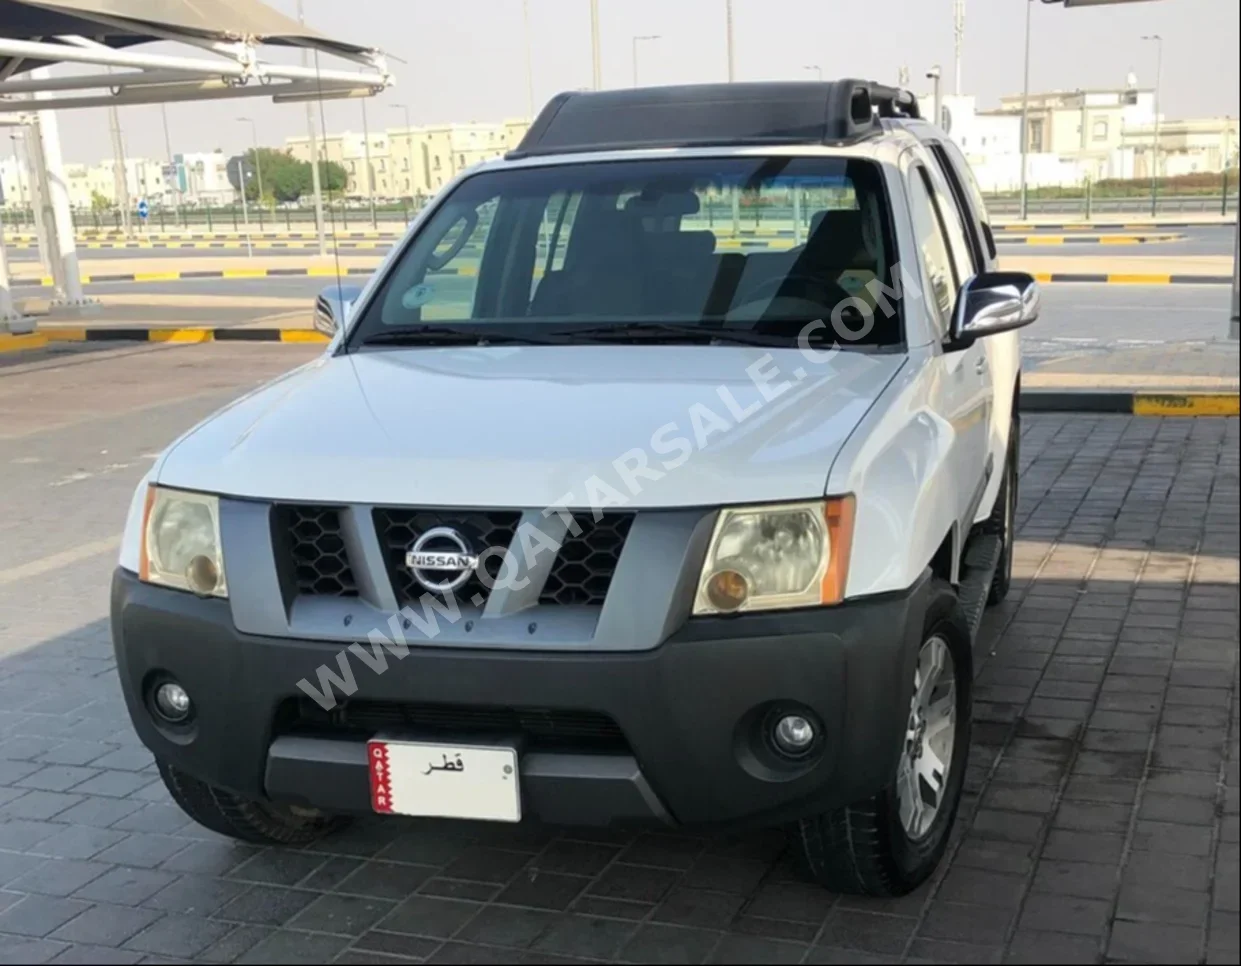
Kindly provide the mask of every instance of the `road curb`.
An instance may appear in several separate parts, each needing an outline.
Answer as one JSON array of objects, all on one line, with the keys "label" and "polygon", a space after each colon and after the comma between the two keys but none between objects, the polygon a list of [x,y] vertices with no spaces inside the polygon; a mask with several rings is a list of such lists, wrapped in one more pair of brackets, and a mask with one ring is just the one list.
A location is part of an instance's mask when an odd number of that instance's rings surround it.
[{"label": "road curb", "polygon": [[307,329],[272,328],[152,327],[127,326],[102,328],[69,327],[49,328],[37,334],[42,337],[44,345],[61,342],[131,342],[136,341],[191,344],[211,342],[276,342],[290,344],[327,344],[331,339],[317,330]]},{"label": "road curb", "polygon": [[[156,272],[110,273],[82,276],[82,285],[104,283],[129,282],[143,283],[211,279],[251,279],[293,277],[336,277],[337,273],[333,266],[249,269],[250,268]],[[1041,283],[1050,284],[1070,283],[1085,284],[1151,285],[1232,285],[1231,275],[1182,275],[1127,273],[1036,273],[1034,277]],[[52,277],[21,278],[12,280],[12,287],[49,287],[53,285]],[[353,276],[370,276],[375,268],[354,266],[346,268],[342,274]],[[470,267],[462,269],[443,269],[437,274],[470,276],[477,270]]]},{"label": "road curb", "polygon": [[1224,392],[1154,393],[1135,391],[1051,391],[1027,390],[1022,392],[1019,402],[1020,411],[1032,413],[1088,413],[1150,416],[1241,416],[1241,394]]},{"label": "road curb", "polygon": [[1002,232],[1017,231],[1067,231],[1156,230],[1224,227],[1235,228],[1236,221],[1219,221],[1215,222],[1129,222],[1096,223],[1090,222],[1040,223],[1011,223],[994,225],[995,230]]}]

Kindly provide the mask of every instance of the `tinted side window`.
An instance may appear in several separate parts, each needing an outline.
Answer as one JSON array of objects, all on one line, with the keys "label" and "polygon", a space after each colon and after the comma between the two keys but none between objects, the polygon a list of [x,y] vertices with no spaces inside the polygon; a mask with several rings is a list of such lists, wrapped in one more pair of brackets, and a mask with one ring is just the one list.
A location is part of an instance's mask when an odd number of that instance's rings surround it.
[{"label": "tinted side window", "polygon": [[937,179],[930,169],[920,168],[931,194],[948,241],[958,274],[958,281],[963,284],[966,279],[980,270],[980,258],[970,240],[972,232],[958,205],[945,188],[942,177]]},{"label": "tinted side window", "polygon": [[956,197],[963,216],[968,222],[971,217],[967,197],[972,204],[973,216],[977,218],[977,226],[988,256],[992,259],[996,258],[997,252],[984,198],[967,160],[955,143],[949,141],[942,144],[932,144],[931,148]]},{"label": "tinted side window", "polygon": [[909,179],[909,199],[913,224],[920,255],[930,289],[926,301],[936,314],[935,325],[941,333],[947,333],[952,310],[960,283],[949,246],[937,214],[926,172],[919,166],[912,170]]}]

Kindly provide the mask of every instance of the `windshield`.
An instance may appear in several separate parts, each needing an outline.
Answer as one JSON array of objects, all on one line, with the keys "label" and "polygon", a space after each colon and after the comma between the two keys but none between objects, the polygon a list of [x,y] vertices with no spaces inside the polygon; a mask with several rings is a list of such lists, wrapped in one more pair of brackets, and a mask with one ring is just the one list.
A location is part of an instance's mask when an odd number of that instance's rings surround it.
[{"label": "windshield", "polygon": [[[351,345],[396,343],[406,335],[487,332],[497,340],[634,331],[650,338],[654,329],[671,341],[714,330],[734,338],[795,339],[809,321],[827,320],[838,306],[875,305],[867,283],[886,279],[893,263],[888,205],[879,168],[873,162],[841,158],[771,157],[580,163],[482,172],[463,181],[431,216],[393,266],[350,334]],[[879,313],[864,338],[849,341],[871,346],[902,343],[899,317]]]}]

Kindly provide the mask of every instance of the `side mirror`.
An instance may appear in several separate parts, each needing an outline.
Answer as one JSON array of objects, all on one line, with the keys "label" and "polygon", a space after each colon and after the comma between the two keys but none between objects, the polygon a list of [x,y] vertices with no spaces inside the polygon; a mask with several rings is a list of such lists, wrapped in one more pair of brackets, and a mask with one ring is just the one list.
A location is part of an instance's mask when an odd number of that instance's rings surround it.
[{"label": "side mirror", "polygon": [[977,339],[1023,327],[1035,322],[1039,315],[1041,299],[1039,283],[1028,273],[1000,271],[980,274],[971,279],[963,286],[958,298],[951,325],[951,348],[965,348]]},{"label": "side mirror", "polygon": [[334,285],[323,289],[318,296],[314,305],[313,322],[315,328],[331,337],[346,324],[353,305],[363,290],[356,286],[338,286]]}]

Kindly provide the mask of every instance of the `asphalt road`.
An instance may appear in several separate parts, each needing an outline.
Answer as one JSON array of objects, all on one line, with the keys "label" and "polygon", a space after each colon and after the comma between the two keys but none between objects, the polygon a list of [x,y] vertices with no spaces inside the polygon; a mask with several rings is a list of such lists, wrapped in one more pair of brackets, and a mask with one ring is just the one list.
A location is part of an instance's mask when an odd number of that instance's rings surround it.
[{"label": "asphalt road", "polygon": [[[997,232],[1001,255],[1033,255],[1096,256],[1103,254],[1116,254],[1161,257],[1184,255],[1228,255],[1233,252],[1235,227],[1230,225],[1212,225],[1180,229],[1110,229],[1102,231],[1073,231],[1036,229],[1010,233],[1015,237],[1030,235],[1064,235],[1076,238],[1089,238],[1101,235],[1168,234],[1184,235],[1184,240],[1116,246],[1072,242],[1061,245],[1022,245],[1006,239],[1006,232]],[[91,259],[123,261],[150,257],[196,258],[240,255],[245,248],[238,246],[229,248],[117,248],[81,249],[80,256]],[[256,253],[265,256],[304,257],[317,251],[313,246],[309,248],[255,248]],[[343,241],[340,253],[352,255],[385,254],[390,243],[384,240],[381,247],[349,247]],[[38,255],[34,248],[6,248],[9,259],[15,263],[37,261]]]},{"label": "asphalt road", "polygon": [[1003,233],[997,233],[999,251],[1002,256],[1034,255],[1081,256],[1119,255],[1148,257],[1153,259],[1181,256],[1231,255],[1235,246],[1235,226],[1219,225],[1177,229],[1109,230],[1104,232],[1084,231],[1047,231],[1013,232],[1014,236],[1031,235],[1063,235],[1073,237],[1097,237],[1101,235],[1172,234],[1185,236],[1182,240],[1153,242],[1117,246],[1071,242],[1060,245],[1030,245],[1005,242]]},{"label": "asphalt road", "polygon": [[1013,596],[987,615],[975,654],[974,726],[964,778],[965,797],[941,874],[906,898],[883,901],[836,896],[806,883],[782,830],[641,832],[375,819],[305,849],[255,849],[203,832],[172,805],[131,727],[120,693],[108,628],[108,591],[122,520],[134,486],[160,449],[208,412],[260,381],[315,355],[311,346],[218,345],[75,348],[0,366],[0,625],[0,962],[910,962],[1238,962],[1237,420],[1166,420],[1113,416],[1031,416],[1024,420]]}]

